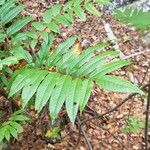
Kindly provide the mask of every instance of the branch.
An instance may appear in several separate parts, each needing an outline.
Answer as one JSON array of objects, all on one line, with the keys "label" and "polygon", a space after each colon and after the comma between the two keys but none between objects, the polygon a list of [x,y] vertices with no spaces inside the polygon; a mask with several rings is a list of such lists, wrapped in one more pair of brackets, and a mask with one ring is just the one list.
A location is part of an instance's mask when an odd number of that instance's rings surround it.
[{"label": "branch", "polygon": [[79,134],[77,143],[75,147],[73,148],[76,149],[80,141],[81,133],[82,132],[86,142],[88,146],[88,148],[89,150],[93,150],[92,146],[91,145],[90,141],[89,141],[84,129],[83,130],[83,126],[82,126],[80,118],[77,116],[77,119],[79,127]]},{"label": "branch", "polygon": [[139,55],[141,55],[147,52],[150,52],[150,50],[148,49],[144,51],[137,52],[128,56],[126,56],[123,58],[121,59],[127,59],[135,57]]},{"label": "branch", "polygon": [[149,85],[148,94],[147,105],[146,112],[145,125],[145,150],[146,150],[150,149],[147,147],[149,147],[148,144],[148,136],[149,122],[149,116],[150,102],[150,82],[149,80]]},{"label": "branch", "polygon": [[90,142],[89,141],[84,129],[83,129],[80,118],[78,116],[77,119],[80,125],[82,133],[83,133],[85,139],[88,146],[88,148],[89,150],[93,150]]}]

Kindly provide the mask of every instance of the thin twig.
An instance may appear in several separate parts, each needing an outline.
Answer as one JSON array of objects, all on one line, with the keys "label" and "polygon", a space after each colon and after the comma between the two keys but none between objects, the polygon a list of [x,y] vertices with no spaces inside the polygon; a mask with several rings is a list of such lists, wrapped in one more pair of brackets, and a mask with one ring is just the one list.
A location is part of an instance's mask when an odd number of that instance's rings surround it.
[{"label": "thin twig", "polygon": [[99,114],[87,105],[86,106],[84,110],[84,112],[89,114],[93,116],[98,115],[99,115]]},{"label": "thin twig", "polygon": [[[149,124],[148,126],[149,122],[149,116],[150,102],[150,83],[149,85],[148,94],[147,105],[146,112],[146,116],[145,121],[146,119],[145,124],[145,150],[148,150],[149,149],[148,146],[149,148],[148,143],[148,134]],[[149,80],[149,82],[150,82],[150,81]]]},{"label": "thin twig", "polygon": [[77,146],[80,140],[79,139],[81,136],[81,132],[82,132],[86,142],[88,146],[88,148],[89,150],[93,150],[92,146],[91,145],[90,141],[89,141],[84,129],[83,130],[83,126],[82,126],[80,118],[77,116],[77,120],[79,124],[79,136],[77,144]]},{"label": "thin twig", "polygon": [[80,142],[81,136],[81,127],[80,126],[82,125],[79,125],[79,133],[76,145],[74,146],[73,150],[76,150]]},{"label": "thin twig", "polygon": [[141,55],[145,53],[146,52],[150,52],[150,50],[148,48],[147,50],[135,53],[128,56],[123,57],[122,59],[127,59],[135,57],[139,55]]},{"label": "thin twig", "polygon": [[81,123],[81,121],[79,117],[77,115],[77,119],[79,128],[79,133],[77,142],[74,148],[72,149],[75,150],[76,150],[80,142],[81,136],[81,134],[82,132],[85,139],[88,146],[88,148],[89,150],[93,150],[91,144],[88,139],[86,134]]},{"label": "thin twig", "polygon": [[139,83],[142,84],[143,84],[149,71],[150,66],[150,62],[149,65],[146,70],[146,72],[141,82]]}]

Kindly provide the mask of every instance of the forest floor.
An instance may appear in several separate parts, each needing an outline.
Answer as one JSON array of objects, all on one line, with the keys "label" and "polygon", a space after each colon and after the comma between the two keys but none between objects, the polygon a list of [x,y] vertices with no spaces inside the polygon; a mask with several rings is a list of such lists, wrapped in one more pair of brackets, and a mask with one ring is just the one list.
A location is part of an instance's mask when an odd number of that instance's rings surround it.
[{"label": "forest floor", "polygon": [[[86,122],[80,126],[80,122],[85,119],[92,118],[95,112],[101,114],[106,112],[110,110],[122,102],[125,98],[129,96],[128,94],[121,94],[104,91],[96,87],[95,87],[88,103],[88,106],[82,116],[78,118],[75,125],[70,124],[67,118],[64,117],[65,112],[64,110],[60,113],[59,117],[63,117],[65,121],[60,133],[60,139],[56,141],[52,141],[45,137],[45,134],[48,129],[49,120],[47,111],[38,116],[34,110],[34,108],[28,112],[32,120],[24,126],[24,132],[19,135],[19,139],[11,141],[8,149],[13,150],[70,150],[74,149],[81,150],[88,150],[90,144],[93,150],[140,150],[144,149],[144,129],[139,130],[137,133],[131,133],[125,134],[123,130],[127,125],[126,119],[130,116],[133,116],[141,120],[145,120],[146,99],[145,97],[141,97],[137,95],[128,99],[126,102],[113,112],[108,114],[101,118],[94,119]],[[120,23],[116,21],[110,15],[104,14],[99,18],[88,15],[86,22],[79,22],[78,19],[75,20],[73,25],[68,29],[62,27],[61,34],[57,36],[54,43],[57,45],[58,44],[65,39],[73,35],[77,35],[81,37],[81,47],[86,47],[91,46],[95,44],[110,41],[105,28],[105,23],[108,23],[115,36],[117,39],[116,44],[119,49],[123,54],[120,59],[127,59],[127,58],[133,62],[133,64],[118,71],[114,72],[115,75],[119,75],[124,78],[125,78],[142,87],[147,84],[150,76],[149,64],[150,62],[150,51],[148,51],[148,45],[144,45],[143,40],[142,42],[143,37],[142,33],[126,25]],[[21,1],[27,5],[27,7],[23,13],[25,15],[30,15],[39,20],[41,17],[43,11],[54,4],[55,0],[46,1],[32,0],[23,0]],[[4,108],[4,110],[8,110],[10,103],[1,96],[0,97],[0,102],[4,102],[0,106]],[[85,134],[79,134],[79,128],[81,127],[85,132]],[[64,0],[58,0],[63,3]],[[80,141],[77,140],[80,135]],[[111,49],[115,48],[112,46]]]}]

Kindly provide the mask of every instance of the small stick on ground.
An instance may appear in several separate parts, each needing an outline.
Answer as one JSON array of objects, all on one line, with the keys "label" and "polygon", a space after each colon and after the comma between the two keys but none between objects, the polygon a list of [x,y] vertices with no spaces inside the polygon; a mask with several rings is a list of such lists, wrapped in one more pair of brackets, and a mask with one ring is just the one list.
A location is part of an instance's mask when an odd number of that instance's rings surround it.
[{"label": "small stick on ground", "polygon": [[126,57],[125,56],[121,50],[120,51],[119,46],[117,42],[116,43],[117,39],[112,30],[109,23],[106,23],[104,19],[103,21],[104,27],[108,38],[110,42],[115,42],[115,43],[113,47],[114,49],[120,53],[120,56],[118,56],[122,59]]},{"label": "small stick on ground", "polygon": [[93,150],[93,149],[89,140],[85,132],[85,130],[84,130],[82,125],[81,122],[80,118],[77,116],[77,120],[79,125],[79,136],[77,144],[76,148],[77,147],[80,141],[81,133],[82,132],[86,142],[88,146],[88,150]]},{"label": "small stick on ground", "polygon": [[147,75],[148,75],[150,67],[150,62],[149,65],[146,70],[146,72],[141,82],[140,83],[140,84],[144,83]]},{"label": "small stick on ground", "polygon": [[148,94],[147,105],[146,112],[145,125],[145,150],[148,150],[149,149],[148,142],[148,136],[149,122],[149,116],[150,102],[150,83],[149,85]]},{"label": "small stick on ground", "polygon": [[129,59],[143,54],[147,52],[150,52],[150,50],[148,49],[144,51],[137,52],[128,56],[126,56],[123,58],[121,59]]}]

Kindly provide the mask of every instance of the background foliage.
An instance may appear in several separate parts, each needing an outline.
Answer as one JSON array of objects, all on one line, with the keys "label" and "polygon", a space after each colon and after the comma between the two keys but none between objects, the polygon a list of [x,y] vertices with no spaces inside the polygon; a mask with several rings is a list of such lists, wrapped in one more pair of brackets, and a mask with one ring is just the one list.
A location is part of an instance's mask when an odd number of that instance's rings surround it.
[{"label": "background foliage", "polygon": [[[79,109],[81,114],[87,103],[93,88],[96,85],[105,90],[124,93],[123,92],[144,94],[137,86],[117,76],[110,74],[114,71],[130,64],[130,61],[113,59],[118,56],[118,52],[113,50],[107,51],[105,48],[109,45],[105,44],[99,44],[88,48],[76,54],[75,43],[78,37],[70,37],[54,49],[52,49],[53,41],[56,35],[60,33],[60,25],[70,27],[76,17],[81,21],[86,21],[86,13],[90,13],[100,18],[101,14],[97,8],[97,4],[103,4],[110,5],[109,0],[97,0],[93,1],[89,0],[74,0],[68,1],[65,5],[57,4],[44,12],[41,21],[34,21],[30,16],[21,16],[20,14],[25,7],[16,0],[8,0],[10,1],[1,0],[0,5],[0,73],[1,87],[6,88],[9,92],[9,96],[21,95],[22,102],[22,106],[24,109],[31,99],[34,99],[34,105],[38,113],[42,110],[44,106],[48,104],[50,115],[53,122],[56,119],[59,112],[61,111],[62,107],[66,109],[68,115],[71,122],[74,123]],[[129,23],[142,30],[149,28],[149,13],[145,12],[142,10],[134,10],[130,8],[126,8],[123,12],[119,10],[115,10],[115,18],[121,21]],[[14,113],[7,121],[0,125],[0,142],[4,140],[4,139],[9,140],[11,136],[17,138],[17,134],[23,130],[20,124],[29,119],[19,111]],[[32,21],[32,29],[29,31],[21,32],[24,27]],[[16,64],[21,64],[21,60],[25,62],[25,65],[22,65],[13,72],[10,68]],[[133,127],[137,123],[134,119],[130,119],[128,125],[133,123]],[[35,51],[35,47],[39,49],[36,53]],[[9,82],[6,81],[10,78]],[[143,20],[141,24],[141,19]]]}]

